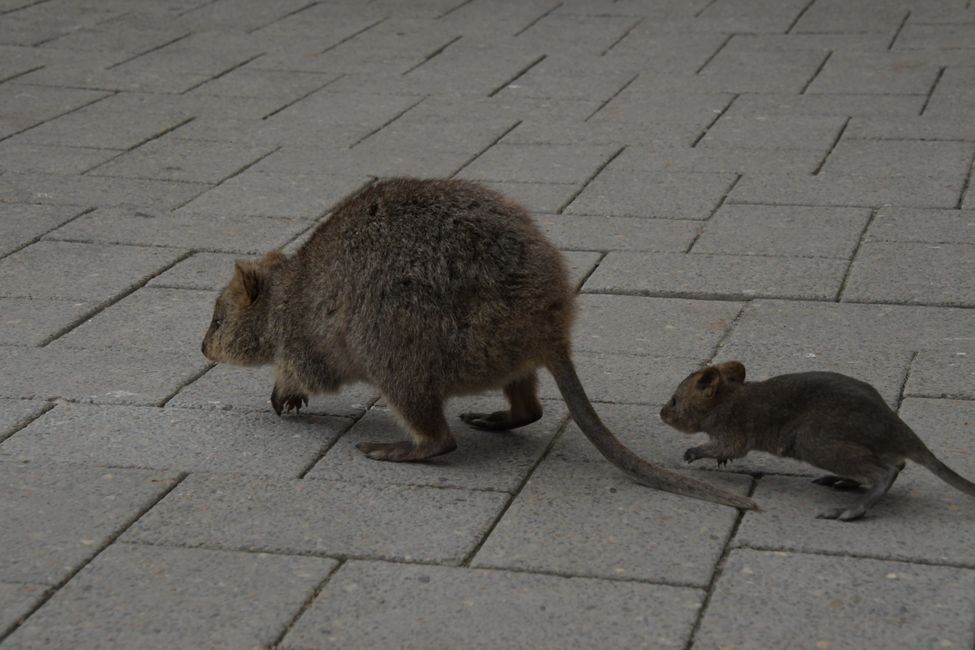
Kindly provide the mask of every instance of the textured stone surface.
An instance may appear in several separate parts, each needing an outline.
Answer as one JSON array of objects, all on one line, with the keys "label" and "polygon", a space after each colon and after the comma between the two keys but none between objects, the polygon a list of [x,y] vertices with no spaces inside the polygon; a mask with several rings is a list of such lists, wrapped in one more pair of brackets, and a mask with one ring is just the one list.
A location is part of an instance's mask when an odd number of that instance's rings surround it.
[{"label": "textured stone surface", "polygon": [[292,616],[338,563],[331,559],[117,544],[98,556],[8,639],[10,647],[31,648],[56,646],[78,648],[131,647],[147,648],[198,647],[228,648],[268,646],[281,636]]},{"label": "textured stone surface", "polygon": [[[740,550],[731,551],[695,638],[695,648],[791,647],[829,648],[845,646],[858,647],[966,647],[972,643],[972,597],[975,571],[886,561]],[[762,625],[741,625],[741,620],[763,620]],[[800,620],[794,612],[803,612]]]},{"label": "textured stone surface", "polygon": [[23,246],[80,214],[81,209],[76,207],[39,205],[20,203],[0,204],[0,213],[3,217],[0,221],[0,255],[6,255]]},{"label": "textured stone surface", "polygon": [[975,350],[966,345],[964,350],[920,351],[915,358],[904,390],[906,395],[929,397],[957,397],[975,399]]},{"label": "textured stone surface", "polygon": [[61,404],[0,444],[0,458],[22,460],[49,460],[117,467],[117,466],[295,476],[305,470],[351,424],[348,420],[315,416],[280,418],[271,414],[260,416],[183,409]]},{"label": "textured stone surface", "polygon": [[566,212],[570,214],[625,216],[702,220],[708,218],[731,188],[735,178],[733,174],[715,174],[672,172],[660,172],[641,174],[620,171],[600,173],[567,208]]},{"label": "textured stone surface", "polygon": [[70,325],[94,308],[96,304],[80,301],[36,299],[24,298],[0,298],[0,344],[15,345],[39,345]]},{"label": "textured stone surface", "polygon": [[975,244],[975,210],[925,210],[890,208],[881,208],[863,237],[866,242],[879,241],[904,241],[932,243],[962,243]]},{"label": "textured stone surface", "polygon": [[23,400],[0,398],[0,439],[5,438],[18,429],[40,415],[51,406],[40,400]]},{"label": "textured stone surface", "polygon": [[0,635],[5,634],[15,625],[28,615],[36,606],[45,593],[47,588],[43,585],[11,583],[0,582]]},{"label": "textured stone surface", "polygon": [[4,551],[0,557],[0,582],[34,583],[51,585],[59,583],[90,558],[175,484],[175,475],[143,470],[86,468],[68,465],[0,462],[0,508],[5,524],[0,530],[0,542]]},{"label": "textured stone surface", "polygon": [[513,573],[474,569],[416,566],[386,563],[351,561],[341,568],[284,639],[281,648],[380,647],[399,644],[408,647],[444,647],[456,644],[461,630],[468,647],[553,645],[566,648],[580,648],[606,644],[619,647],[683,648],[702,598],[699,590],[659,585]]},{"label": "textured stone surface", "polygon": [[[376,485],[323,480],[243,480],[239,477],[191,475],[169,496],[131,527],[122,540],[257,551],[305,553],[458,564],[472,552],[505,505],[509,496],[494,492],[391,485]],[[246,514],[260,512],[260,518]]]},{"label": "textured stone surface", "polygon": [[882,302],[968,306],[975,304],[975,244],[937,244],[905,242],[868,242],[861,247],[853,263],[842,299],[857,302]]}]

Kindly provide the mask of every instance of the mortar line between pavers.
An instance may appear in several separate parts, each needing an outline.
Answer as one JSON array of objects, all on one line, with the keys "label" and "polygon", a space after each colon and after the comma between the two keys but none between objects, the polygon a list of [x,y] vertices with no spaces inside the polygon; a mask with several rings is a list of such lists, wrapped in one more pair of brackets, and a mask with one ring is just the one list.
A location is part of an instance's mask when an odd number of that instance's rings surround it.
[{"label": "mortar line between pavers", "polygon": [[911,10],[907,10],[906,14],[898,26],[892,38],[887,47],[888,51],[892,50],[895,43],[900,34],[908,20],[911,14]]},{"label": "mortar line between pavers", "polygon": [[847,117],[830,147],[812,175],[814,176],[818,176],[831,154],[840,141],[844,133],[850,122],[851,118]]},{"label": "mortar line between pavers", "polygon": [[329,443],[324,446],[307,465],[307,466],[298,473],[297,479],[305,479],[307,475],[325,456],[328,452],[358,424],[380,399],[378,396],[371,400],[361,412],[348,418],[350,421],[347,427]]},{"label": "mortar line between pavers", "polygon": [[[87,88],[75,88],[83,90],[91,90],[94,92],[105,92],[105,95],[83,103],[64,112],[52,116],[37,123],[6,135],[0,136],[0,142],[21,134],[45,124],[56,119],[63,117],[87,107],[104,100],[119,94],[119,91],[113,90],[94,90]],[[50,86],[38,84],[23,84],[25,85],[38,86],[48,88],[70,88],[70,86]]]},{"label": "mortar line between pavers", "polygon": [[645,16],[637,18],[633,24],[623,32],[624,33],[604,50],[600,54],[600,56],[604,56],[617,46],[621,42],[637,27],[647,18]]},{"label": "mortar line between pavers", "polygon": [[[690,254],[701,236],[706,226],[725,203],[734,189],[744,176],[738,172],[735,178],[706,219],[700,221],[700,224],[694,236],[684,251],[685,254]],[[779,257],[770,255],[767,257]],[[787,256],[791,258],[796,256]]]},{"label": "mortar line between pavers", "polygon": [[532,20],[523,28],[515,32],[512,36],[517,37],[531,28],[540,21],[555,11],[563,5],[562,1],[557,2],[557,3],[537,17]]},{"label": "mortar line between pavers", "polygon": [[539,64],[547,58],[547,54],[542,54],[518,72],[511,78],[504,82],[488,94],[489,98],[495,96],[507,87],[529,72],[533,68]]},{"label": "mortar line between pavers", "polygon": [[639,73],[636,73],[621,87],[608,98],[604,101],[591,113],[582,121],[587,122],[598,113],[614,99],[622,93],[627,88],[639,77]]},{"label": "mortar line between pavers", "polygon": [[627,144],[617,150],[611,155],[600,165],[596,169],[584,182],[579,189],[572,194],[558,210],[556,214],[561,215],[591,183],[603,170],[626,150]]},{"label": "mortar line between pavers", "polygon": [[[16,253],[31,245],[40,241],[53,232],[83,216],[92,212],[97,209],[94,207],[83,208],[80,212],[75,213],[63,221],[43,232],[23,242],[15,248],[6,253],[0,255],[0,260]],[[6,204],[9,205],[16,205],[14,204]]]},{"label": "mortar line between pavers", "polygon": [[208,363],[203,369],[190,375],[185,381],[179,383],[179,384],[172,392],[156,403],[155,402],[154,406],[162,408],[178,394],[182,390],[193,383],[194,383],[207,374],[218,364],[214,363]]},{"label": "mortar line between pavers", "polygon": [[265,51],[250,57],[224,70],[209,78],[191,86],[178,93],[180,96],[185,95],[195,90],[232,72],[265,55]]},{"label": "mortar line between pavers", "polygon": [[132,61],[145,55],[159,50],[170,45],[185,39],[192,35],[192,31],[189,31],[183,34],[158,45],[143,51],[135,53],[131,56],[110,65],[104,68],[106,71],[111,70]]},{"label": "mortar line between pavers", "polygon": [[46,65],[40,65],[29,69],[12,75],[8,77],[0,79],[0,84],[5,83],[39,70],[43,69]]},{"label": "mortar line between pavers", "polygon": [[235,177],[241,174],[252,167],[281,149],[284,145],[277,145],[274,148],[255,159],[243,165],[239,168],[217,181],[213,186],[214,187],[218,186]]},{"label": "mortar line between pavers", "polygon": [[98,304],[92,309],[47,337],[36,347],[43,348],[59,338],[65,335],[102,311],[122,300],[144,286],[151,280],[188,258],[196,252],[195,250],[188,250],[170,263],[148,275],[113,297]]},{"label": "mortar line between pavers", "polygon": [[186,477],[187,473],[180,473],[169,487],[163,491],[145,507],[139,510],[135,516],[125,521],[119,529],[108,537],[107,541],[90,556],[69,572],[67,576],[54,585],[46,585],[47,591],[34,604],[28,612],[20,617],[4,634],[0,634],[0,644],[24,624],[29,618],[49,601],[66,584],[100,555],[106,549],[110,546],[138,520],[176,488]]},{"label": "mortar line between pavers", "polygon": [[857,257],[862,246],[866,234],[879,212],[879,208],[875,208],[870,211],[869,216],[860,232],[858,236],[857,242],[849,259],[846,271],[843,276],[840,286],[836,294],[835,302],[841,302],[850,276]]},{"label": "mortar line between pavers", "polygon": [[948,561],[940,562],[923,558],[899,556],[887,556],[854,552],[850,553],[817,549],[809,549],[803,550],[786,547],[776,547],[752,544],[738,544],[733,548],[769,552],[779,552],[800,555],[807,555],[872,560],[905,564],[912,564],[935,567],[944,567],[975,571],[975,563],[970,564]]},{"label": "mortar line between pavers", "polygon": [[249,35],[276,23],[316,6],[318,2],[313,0],[307,4],[294,10],[287,12],[287,13],[259,26],[246,30],[245,33]]},{"label": "mortar line between pavers", "polygon": [[906,387],[910,377],[912,369],[919,352],[916,350],[911,353],[903,379],[900,384],[897,396],[895,411],[900,415],[900,409],[906,396]]},{"label": "mortar line between pavers", "polygon": [[268,646],[270,650],[276,650],[290,631],[301,617],[310,607],[319,596],[331,579],[347,562],[343,559],[339,559],[336,565],[329,570],[325,576],[313,590],[309,596],[296,611],[294,615],[285,624],[280,633]]},{"label": "mortar line between pavers", "polygon": [[24,5],[7,10],[3,11],[0,11],[0,15],[6,15],[14,13],[23,10],[42,4],[46,2],[50,2],[52,0],[36,0],[33,2],[29,2],[24,4]]},{"label": "mortar line between pavers", "polygon": [[786,34],[790,34],[795,27],[801,19],[810,8],[814,4],[815,0],[810,0],[798,13],[792,22],[784,32]]},{"label": "mortar line between pavers", "polygon": [[471,563],[508,511],[540,464],[547,458],[550,451],[563,434],[572,418],[567,413],[561,423],[543,451],[529,469],[514,490],[510,492],[506,502],[484,532],[480,539],[461,562],[460,566],[469,568]]},{"label": "mortar line between pavers", "polygon": [[708,359],[708,362],[713,364],[715,359],[721,351],[724,345],[733,333],[735,328],[738,324],[743,316],[748,303],[742,303],[737,313],[722,333],[718,340],[713,347],[711,354]]},{"label": "mortar line between pavers", "polygon": [[799,93],[801,95],[805,95],[808,89],[821,72],[833,54],[833,50],[829,50],[824,58],[814,72],[802,87]]},{"label": "mortar line between pavers", "polygon": [[201,9],[207,8],[218,2],[220,0],[209,0],[207,1],[195,6],[192,6],[177,13],[176,16],[182,18],[182,17]]},{"label": "mortar line between pavers", "polygon": [[388,16],[379,19],[358,30],[327,47],[318,54],[321,55],[326,53],[334,49],[381,24],[390,18]]},{"label": "mortar line between pavers", "polygon": [[292,106],[313,94],[318,92],[347,76],[346,73],[340,73],[333,79],[332,79],[321,86],[313,89],[290,101],[270,112],[260,118],[263,121],[268,119]]},{"label": "mortar line between pavers", "polygon": [[[693,625],[684,650],[690,650],[694,643],[696,635],[700,628],[716,587],[717,582],[721,576],[728,557],[732,548],[732,543],[740,527],[746,513],[740,509],[723,546],[722,552],[715,565],[711,579],[706,589],[704,598],[701,603],[696,620]],[[752,477],[747,494],[748,498],[753,496],[760,479]]]},{"label": "mortar line between pavers", "polygon": [[959,196],[959,198],[955,205],[955,209],[962,209],[963,204],[966,194],[969,190],[972,178],[975,176],[975,153],[973,153],[971,164],[970,162],[968,173],[963,181],[962,187]]},{"label": "mortar line between pavers", "polygon": [[[195,116],[191,116],[159,132],[152,135],[125,149],[120,151],[115,155],[105,160],[99,162],[81,172],[79,176],[85,175],[100,167],[116,160],[120,157],[151,141],[155,140],[195,120]],[[137,180],[169,180],[167,179],[159,179],[143,178],[133,177]],[[172,182],[192,182],[190,181],[169,181]],[[102,176],[111,178],[113,176]],[[98,176],[96,173],[92,176]]]},{"label": "mortar line between pavers", "polygon": [[727,111],[731,108],[740,95],[736,93],[731,98],[724,108],[720,111],[717,114],[704,128],[695,140],[691,143],[691,148],[695,148],[698,144],[707,134]]},{"label": "mortar line between pavers", "polygon": [[473,155],[470,159],[465,162],[456,170],[447,177],[450,178],[454,178],[472,163],[498,143],[521,124],[523,120],[517,120],[513,125],[503,131],[500,135],[495,138],[486,146],[481,150]]},{"label": "mortar line between pavers", "polygon": [[595,264],[584,277],[581,278],[576,287],[576,292],[580,293],[585,283],[598,269],[600,265],[608,255],[610,251],[599,251],[600,255]]},{"label": "mortar line between pavers", "polygon": [[695,70],[694,74],[699,75],[718,55],[731,41],[736,34],[731,32],[722,42],[712,54],[708,56],[704,62]]},{"label": "mortar line between pavers", "polygon": [[693,18],[699,18],[707,10],[719,0],[709,0],[706,5],[693,14]]},{"label": "mortar line between pavers", "polygon": [[469,4],[475,0],[463,0],[463,1],[441,13],[434,17],[434,20],[439,20],[445,17]]},{"label": "mortar line between pavers", "polygon": [[17,423],[5,434],[0,436],[0,444],[14,435],[22,430],[48,412],[53,409],[56,405],[53,401],[47,401],[42,407],[41,411],[32,417],[27,417]]},{"label": "mortar line between pavers", "polygon": [[417,63],[401,73],[401,76],[406,76],[440,54],[452,45],[462,39],[464,35],[458,35],[437,48],[425,56]]},{"label": "mortar line between pavers", "polygon": [[920,110],[919,116],[923,116],[931,100],[936,89],[946,70],[946,66],[940,66],[934,81]]},{"label": "mortar line between pavers", "polygon": [[417,101],[398,113],[378,127],[370,131],[363,136],[352,143],[348,147],[349,151],[354,148],[377,133],[379,133],[425,101],[429,96],[425,95]]}]

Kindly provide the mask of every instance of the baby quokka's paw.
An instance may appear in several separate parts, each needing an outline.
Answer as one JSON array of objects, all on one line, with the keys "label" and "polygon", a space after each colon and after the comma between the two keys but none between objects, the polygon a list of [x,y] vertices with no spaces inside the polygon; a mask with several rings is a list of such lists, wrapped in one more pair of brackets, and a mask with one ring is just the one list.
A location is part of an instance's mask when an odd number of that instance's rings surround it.
[{"label": "baby quokka's paw", "polygon": [[296,413],[300,413],[300,407],[308,405],[308,399],[307,395],[300,393],[286,393],[275,386],[272,391],[271,402],[273,408],[276,414],[280,416],[283,411],[289,412],[293,409]]}]

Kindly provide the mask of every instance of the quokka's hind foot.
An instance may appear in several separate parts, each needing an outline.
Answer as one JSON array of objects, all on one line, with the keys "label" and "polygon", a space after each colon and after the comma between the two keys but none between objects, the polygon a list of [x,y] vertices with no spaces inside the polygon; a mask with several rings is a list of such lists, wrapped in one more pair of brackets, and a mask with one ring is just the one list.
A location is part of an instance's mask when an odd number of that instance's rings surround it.
[{"label": "quokka's hind foot", "polygon": [[850,490],[854,490],[862,488],[862,484],[857,481],[833,475],[825,475],[812,480],[812,483],[825,486],[844,491]]},{"label": "quokka's hind foot", "polygon": [[356,448],[363,452],[370,459],[395,462],[404,462],[421,461],[451,452],[458,446],[452,438],[428,442],[418,446],[412,441],[403,441],[391,443],[379,443],[361,442],[356,444]]}]

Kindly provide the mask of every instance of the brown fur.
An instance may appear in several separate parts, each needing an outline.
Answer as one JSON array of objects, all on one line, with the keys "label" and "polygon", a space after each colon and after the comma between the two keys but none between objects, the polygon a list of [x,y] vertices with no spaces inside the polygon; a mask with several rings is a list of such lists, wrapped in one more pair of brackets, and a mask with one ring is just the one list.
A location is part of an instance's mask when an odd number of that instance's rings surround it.
[{"label": "brown fur", "polygon": [[873,386],[847,376],[830,372],[809,372],[781,375],[762,382],[745,382],[745,367],[736,360],[694,372],[681,382],[669,403],[663,407],[660,415],[664,422],[685,433],[706,432],[710,437],[709,443],[687,449],[683,458],[688,462],[703,458],[715,458],[719,465],[744,456],[753,449],[803,461],[833,473],[817,479],[816,483],[840,489],[859,488],[862,482],[871,486],[860,503],[848,509],[831,510],[820,514],[820,518],[836,518],[847,521],[859,518],[887,492],[908,459],[917,462],[957,489],[975,497],[975,485],[944,465],[886,403]]},{"label": "brown fur", "polygon": [[358,447],[371,458],[392,461],[420,460],[451,451],[457,447],[442,410],[449,396],[502,388],[511,406],[508,411],[463,414],[464,421],[482,429],[508,429],[540,419],[543,408],[537,396],[536,369],[550,369],[580,427],[610,460],[646,485],[740,507],[755,507],[752,501],[650,465],[622,446],[598,419],[582,389],[569,356],[575,296],[561,253],[542,236],[526,211],[502,196],[474,183],[455,180],[390,179],[373,185],[343,200],[313,235],[291,258],[273,252],[256,263],[238,263],[233,279],[216,301],[213,321],[203,341],[203,351],[211,360],[241,365],[273,364],[277,375],[271,401],[276,411],[300,407],[311,393],[334,391],[347,382],[364,381],[377,387],[412,435],[412,440],[393,444],[363,443]]}]

